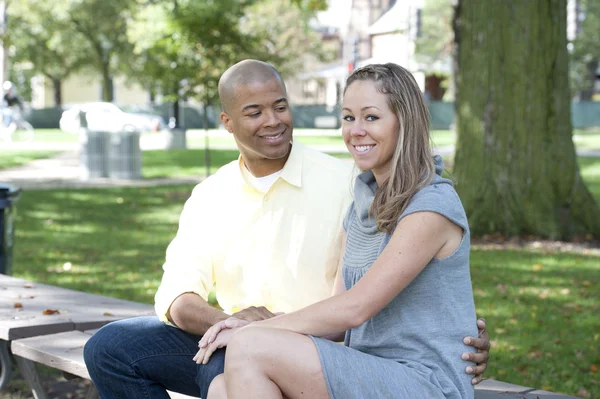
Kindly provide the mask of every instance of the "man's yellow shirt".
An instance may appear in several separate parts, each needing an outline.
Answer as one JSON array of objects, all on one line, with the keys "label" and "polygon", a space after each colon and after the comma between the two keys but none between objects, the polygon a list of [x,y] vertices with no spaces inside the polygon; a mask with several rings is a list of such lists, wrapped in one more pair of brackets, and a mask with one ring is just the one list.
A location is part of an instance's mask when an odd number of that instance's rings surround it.
[{"label": "man's yellow shirt", "polygon": [[265,306],[274,312],[290,312],[330,296],[341,253],[343,231],[342,222],[352,198],[353,174],[352,164],[294,143],[289,157],[278,178],[266,193],[256,189],[242,171],[244,167],[242,158],[224,166],[215,174],[196,186],[187,202],[181,215],[177,234],[167,249],[163,278],[155,297],[155,308],[160,319],[168,323],[167,313],[173,301],[183,293],[196,293],[205,299],[216,281],[218,302],[228,314],[250,306]]}]

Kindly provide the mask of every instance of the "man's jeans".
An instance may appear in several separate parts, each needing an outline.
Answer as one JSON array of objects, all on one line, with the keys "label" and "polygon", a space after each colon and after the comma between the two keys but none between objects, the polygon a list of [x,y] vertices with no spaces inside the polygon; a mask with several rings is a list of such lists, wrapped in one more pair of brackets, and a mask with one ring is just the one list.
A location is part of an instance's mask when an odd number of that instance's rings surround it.
[{"label": "man's jeans", "polygon": [[198,365],[192,360],[198,349],[199,336],[189,334],[177,328],[165,325],[156,317],[140,317],[113,322],[103,327],[90,338],[84,347],[84,359],[90,375],[99,392],[101,398],[120,399],[148,398],[155,399],[168,399],[167,390],[206,399],[209,385],[213,378],[222,373],[224,369],[225,349],[220,349],[215,352],[207,365]]}]

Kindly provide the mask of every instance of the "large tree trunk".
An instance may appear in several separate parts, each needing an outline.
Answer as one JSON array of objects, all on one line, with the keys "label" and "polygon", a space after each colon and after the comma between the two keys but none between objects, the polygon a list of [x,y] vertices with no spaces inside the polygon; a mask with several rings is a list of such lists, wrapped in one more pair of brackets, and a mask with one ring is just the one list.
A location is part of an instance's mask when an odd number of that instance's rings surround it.
[{"label": "large tree trunk", "polygon": [[459,0],[455,13],[455,49],[457,144],[454,172],[458,190],[467,212],[474,235],[498,232],[509,236],[527,234],[558,239],[566,239],[589,233],[600,238],[600,210],[581,178],[572,137],[566,31],[566,0]]}]

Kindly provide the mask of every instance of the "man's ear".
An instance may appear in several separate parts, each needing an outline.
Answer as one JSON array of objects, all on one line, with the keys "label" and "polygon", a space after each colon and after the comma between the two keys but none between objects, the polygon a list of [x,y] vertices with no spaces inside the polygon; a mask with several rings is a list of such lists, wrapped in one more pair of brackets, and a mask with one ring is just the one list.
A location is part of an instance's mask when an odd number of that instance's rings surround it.
[{"label": "man's ear", "polygon": [[231,118],[226,112],[221,112],[220,117],[221,121],[229,133],[233,133],[233,128]]}]

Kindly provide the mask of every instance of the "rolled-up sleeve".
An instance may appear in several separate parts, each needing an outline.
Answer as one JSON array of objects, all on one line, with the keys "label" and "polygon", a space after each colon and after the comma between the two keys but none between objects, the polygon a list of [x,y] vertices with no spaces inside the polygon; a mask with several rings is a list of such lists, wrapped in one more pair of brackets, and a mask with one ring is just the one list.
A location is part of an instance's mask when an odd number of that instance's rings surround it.
[{"label": "rolled-up sleeve", "polygon": [[158,316],[163,322],[170,324],[167,316],[171,305],[176,298],[185,293],[196,293],[206,300],[214,282],[212,258],[210,251],[211,246],[210,239],[210,228],[211,224],[208,203],[210,196],[205,191],[202,183],[194,188],[191,196],[186,202],[180,217],[178,232],[168,247],[166,253],[166,258],[163,268],[164,272],[161,283],[155,296],[155,309]]}]

